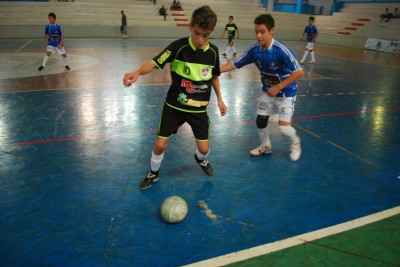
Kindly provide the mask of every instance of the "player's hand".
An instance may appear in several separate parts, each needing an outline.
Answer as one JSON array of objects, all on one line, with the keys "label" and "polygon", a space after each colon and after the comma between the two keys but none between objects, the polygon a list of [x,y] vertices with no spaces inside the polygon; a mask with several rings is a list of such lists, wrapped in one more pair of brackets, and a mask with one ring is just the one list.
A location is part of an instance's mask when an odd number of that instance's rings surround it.
[{"label": "player's hand", "polygon": [[280,88],[278,85],[276,85],[268,89],[267,94],[268,96],[273,97],[279,93],[281,89]]},{"label": "player's hand", "polygon": [[132,73],[127,73],[125,74],[123,79],[123,83],[125,87],[129,87],[130,86],[137,81],[138,75],[137,76],[136,72],[130,72]]},{"label": "player's hand", "polygon": [[218,101],[218,108],[219,106],[221,116],[223,116],[227,114],[227,108],[224,102],[221,100],[222,101]]}]

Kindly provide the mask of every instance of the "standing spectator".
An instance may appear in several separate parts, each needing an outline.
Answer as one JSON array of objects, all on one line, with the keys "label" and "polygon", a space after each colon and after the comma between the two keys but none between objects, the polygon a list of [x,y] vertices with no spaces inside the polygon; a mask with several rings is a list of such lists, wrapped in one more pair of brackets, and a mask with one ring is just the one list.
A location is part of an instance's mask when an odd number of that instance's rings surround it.
[{"label": "standing spectator", "polygon": [[122,34],[122,38],[125,39],[127,39],[127,16],[125,15],[123,10],[121,10],[121,16],[122,14],[121,21],[121,25],[120,30]]},{"label": "standing spectator", "polygon": [[255,64],[258,68],[260,72],[262,85],[262,91],[260,95],[257,110],[256,124],[261,143],[258,147],[250,151],[250,156],[260,156],[268,153],[272,153],[272,147],[269,135],[269,129],[268,124],[270,116],[277,114],[279,115],[279,119],[278,123],[280,132],[291,140],[290,152],[289,156],[292,161],[298,160],[302,154],[300,137],[297,135],[296,130],[291,124],[297,93],[297,86],[295,81],[303,75],[303,71],[293,52],[281,42],[273,38],[273,33],[275,29],[275,23],[273,17],[269,14],[262,14],[255,18],[254,22],[257,41],[258,43],[251,45],[240,58],[229,62],[220,68],[221,73],[235,69],[239,69],[249,64]]},{"label": "standing spectator", "polygon": [[381,17],[380,22],[381,22],[385,19],[389,19],[387,18],[393,14],[391,13],[390,13],[388,8],[385,8],[385,12],[380,15],[380,19]]},{"label": "standing spectator", "polygon": [[52,53],[61,55],[63,59],[64,65],[66,70],[70,70],[70,67],[68,66],[67,55],[63,46],[64,40],[64,34],[62,29],[60,25],[56,23],[56,17],[55,13],[48,13],[49,24],[45,25],[44,35],[44,39],[47,46],[47,50],[45,55],[43,59],[42,65],[37,70],[42,71],[45,67],[47,63],[49,57]]},{"label": "standing spectator", "polygon": [[302,41],[305,35],[306,35],[307,44],[302,59],[300,60],[300,64],[303,64],[309,52],[311,56],[310,64],[314,64],[315,62],[315,55],[313,50],[316,39],[318,37],[319,33],[318,29],[314,24],[314,17],[310,16],[312,17],[309,17],[309,22],[304,31],[301,37]]},{"label": "standing spectator", "polygon": [[162,6],[159,10],[159,14],[162,16],[164,16],[164,21],[166,21],[166,17],[168,14],[167,13],[164,5],[162,5]]},{"label": "standing spectator", "polygon": [[237,53],[233,41],[235,37],[235,33],[237,33],[238,40],[239,38],[240,40],[239,31],[239,30],[235,23],[233,23],[233,16],[229,16],[228,23],[226,26],[221,38],[223,38],[226,32],[228,32],[228,42],[225,53],[221,54],[225,57],[226,57],[229,50],[232,49],[234,53],[233,52],[233,57],[235,57]]}]

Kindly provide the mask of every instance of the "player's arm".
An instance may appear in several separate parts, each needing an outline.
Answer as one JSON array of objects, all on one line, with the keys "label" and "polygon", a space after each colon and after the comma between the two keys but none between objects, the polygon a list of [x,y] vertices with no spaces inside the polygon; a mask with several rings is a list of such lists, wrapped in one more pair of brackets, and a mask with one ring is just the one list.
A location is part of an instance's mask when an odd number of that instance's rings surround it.
[{"label": "player's arm", "polygon": [[237,39],[240,39],[239,30],[237,27],[236,31],[237,35]]},{"label": "player's arm", "polygon": [[276,95],[283,89],[289,85],[294,82],[301,77],[304,73],[305,72],[301,69],[299,69],[294,71],[284,80],[270,88],[269,87],[267,94],[272,97],[273,97]]},{"label": "player's arm", "polygon": [[212,79],[212,85],[216,95],[221,116],[222,116],[226,115],[227,111],[227,108],[223,100],[221,95],[220,88],[219,77],[217,76],[213,76]]},{"label": "player's arm", "polygon": [[64,40],[64,36],[62,35],[60,39],[60,41],[58,45],[58,48],[61,48],[63,45]]},{"label": "player's arm", "polygon": [[233,64],[232,61],[230,61],[221,67],[220,68],[220,72],[222,73],[233,70],[233,69],[237,69],[236,68]]},{"label": "player's arm", "polygon": [[226,32],[226,30],[224,30],[222,35],[221,38],[221,39],[225,37],[224,36]]},{"label": "player's arm", "polygon": [[123,80],[124,86],[128,87],[129,86],[136,82],[139,76],[144,75],[150,73],[153,69],[157,68],[156,67],[155,63],[151,60],[149,60],[141,65],[135,70],[131,72],[125,74]]}]

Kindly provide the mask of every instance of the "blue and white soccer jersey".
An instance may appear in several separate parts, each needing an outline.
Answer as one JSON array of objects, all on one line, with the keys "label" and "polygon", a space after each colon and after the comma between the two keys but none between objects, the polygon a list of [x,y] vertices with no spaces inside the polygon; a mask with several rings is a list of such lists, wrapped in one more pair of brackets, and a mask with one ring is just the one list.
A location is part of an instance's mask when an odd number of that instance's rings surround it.
[{"label": "blue and white soccer jersey", "polygon": [[304,33],[307,37],[307,42],[306,49],[312,52],[315,41],[313,40],[315,36],[319,33],[318,30],[318,28],[314,25],[307,25],[305,28]]},{"label": "blue and white soccer jersey", "polygon": [[47,34],[48,42],[47,51],[56,54],[66,54],[65,50],[63,46],[60,48],[58,47],[61,39],[63,35],[63,31],[60,25],[58,24],[50,25],[52,24],[48,24],[45,26],[45,30],[44,32],[46,36]]},{"label": "blue and white soccer jersey", "polygon": [[244,66],[253,63],[256,65],[260,72],[262,88],[257,109],[257,114],[260,115],[271,116],[275,114],[279,114],[279,119],[283,121],[290,122],[294,111],[294,107],[297,93],[297,86],[295,82],[291,83],[280,91],[274,98],[267,95],[268,89],[286,79],[291,73],[302,69],[293,52],[280,41],[273,39],[269,48],[264,50],[259,44],[254,44],[239,58],[232,62],[235,67],[239,69]]}]

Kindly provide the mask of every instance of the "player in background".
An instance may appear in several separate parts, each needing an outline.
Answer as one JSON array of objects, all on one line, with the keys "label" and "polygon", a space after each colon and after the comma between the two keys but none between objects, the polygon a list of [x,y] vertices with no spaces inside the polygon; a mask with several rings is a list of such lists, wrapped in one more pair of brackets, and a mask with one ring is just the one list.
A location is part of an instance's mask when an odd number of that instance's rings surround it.
[{"label": "player in background", "polygon": [[42,64],[38,69],[40,72],[44,69],[48,61],[49,57],[52,53],[56,54],[60,54],[62,56],[64,65],[66,70],[70,70],[70,67],[68,66],[67,55],[63,46],[64,40],[64,34],[62,29],[60,25],[56,23],[56,17],[55,13],[48,13],[49,24],[45,25],[44,36],[45,43],[47,44],[47,50],[42,62]]},{"label": "player in background", "polygon": [[152,152],[150,170],[140,185],[140,189],[146,189],[159,179],[159,171],[169,139],[172,135],[176,133],[179,127],[186,122],[191,126],[197,145],[194,156],[197,163],[209,177],[213,175],[213,169],[207,158],[210,152],[209,143],[209,131],[210,123],[207,111],[207,106],[209,102],[212,87],[216,95],[220,113],[223,117],[227,111],[220,92],[219,78],[220,74],[220,67],[218,48],[214,45],[208,42],[217,22],[217,16],[209,6],[202,6],[193,12],[189,29],[192,36],[179,39],[173,42],[154,58],[144,63],[135,70],[124,75],[123,82],[125,86],[131,86],[142,75],[148,74],[156,68],[162,69],[170,62],[170,67],[172,83],[168,91],[166,100],[163,107],[156,140]]},{"label": "player in background", "polygon": [[304,36],[306,35],[307,44],[302,59],[300,60],[300,64],[303,64],[308,54],[310,53],[311,57],[311,59],[308,63],[313,64],[315,63],[315,55],[313,50],[316,39],[317,38],[319,34],[318,29],[314,24],[314,17],[310,16],[309,19],[308,25],[306,26],[304,31],[301,36],[301,40],[303,40]]},{"label": "player in background", "polygon": [[295,129],[291,124],[297,93],[297,86],[295,81],[303,75],[303,71],[293,52],[283,43],[273,38],[273,35],[275,23],[273,17],[269,14],[263,14],[255,18],[254,23],[257,42],[248,48],[241,57],[229,62],[221,67],[221,73],[240,68],[253,63],[258,67],[261,76],[262,90],[260,94],[257,110],[256,124],[261,143],[258,147],[250,151],[250,156],[260,156],[267,153],[272,153],[272,147],[269,135],[269,129],[268,124],[270,116],[277,114],[279,115],[279,119],[278,123],[280,132],[292,141],[289,156],[292,161],[297,161],[300,157],[302,152],[301,147],[301,141]]},{"label": "player in background", "polygon": [[233,23],[233,16],[229,16],[228,22],[229,20],[229,22],[226,26],[221,38],[224,38],[224,36],[227,31],[228,35],[228,42],[225,53],[221,54],[225,57],[226,57],[230,49],[231,50],[232,48],[233,52],[233,56],[235,57],[237,54],[236,47],[235,49],[234,42],[235,35],[237,32],[237,38],[240,39],[239,32],[239,30],[235,23]]}]

